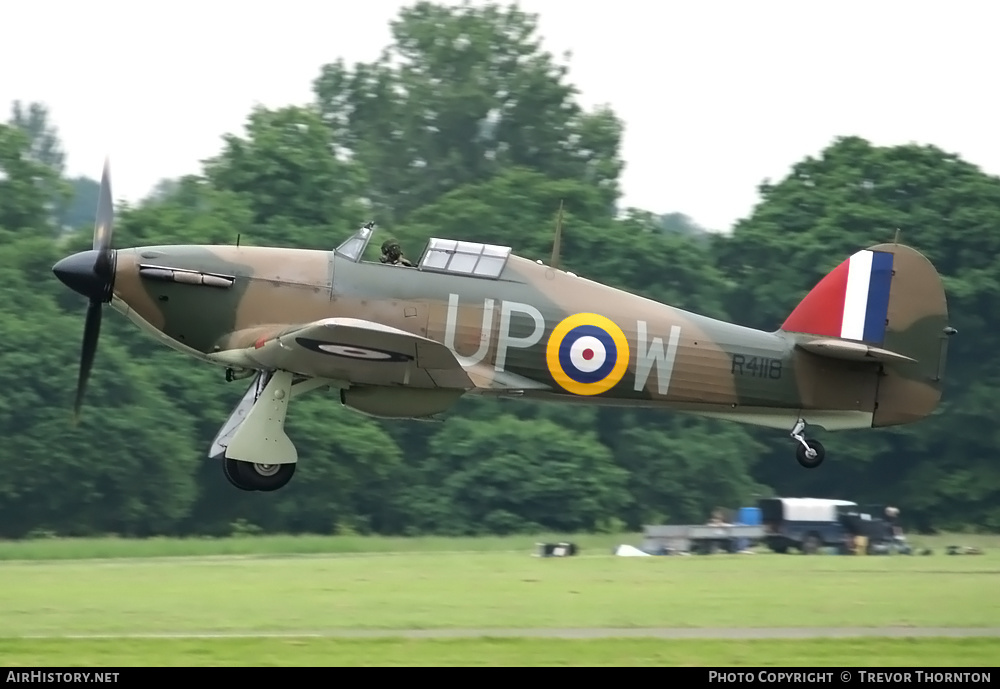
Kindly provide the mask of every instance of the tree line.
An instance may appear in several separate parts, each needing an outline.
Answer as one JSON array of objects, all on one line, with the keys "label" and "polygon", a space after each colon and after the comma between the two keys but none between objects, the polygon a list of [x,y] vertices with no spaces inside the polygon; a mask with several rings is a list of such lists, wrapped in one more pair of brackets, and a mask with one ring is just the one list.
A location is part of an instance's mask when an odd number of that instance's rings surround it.
[{"label": "tree line", "polygon": [[379,421],[340,407],[335,398],[313,393],[297,401],[287,427],[303,458],[292,484],[275,494],[243,493],[228,485],[219,466],[205,459],[209,443],[244,389],[244,383],[226,383],[219,371],[161,347],[115,314],[106,319],[82,420],[74,427],[70,415],[85,303],[51,276],[51,265],[71,251],[90,248],[97,186],[93,179],[66,177],[61,141],[44,104],[16,104],[0,133],[0,328],[3,334],[0,467],[0,536],[124,534],[225,535],[236,529],[317,533],[458,534],[639,529],[643,523],[703,522],[717,506],[737,508],[769,495],[833,497],[899,505],[910,528],[1000,530],[1000,467],[994,458],[1000,332],[992,315],[1000,311],[1000,179],[932,145],[880,147],[853,135],[838,138],[817,156],[801,159],[782,180],[762,182],[757,207],[725,232],[707,232],[682,214],[619,208],[622,123],[611,108],[584,109],[564,67],[539,47],[535,17],[512,6],[450,7],[420,1],[399,13],[383,57],[370,63],[331,62],[318,71],[311,102],[249,112],[244,131],[223,136],[219,153],[196,174],[162,182],[142,203],[118,208],[114,246],[183,243],[240,243],[330,249],[370,219],[416,254],[431,235],[510,245],[520,256],[548,259],[558,205],[565,203],[561,266],[578,274],[689,310],[773,330],[821,277],[856,249],[893,238],[895,230],[932,260],[944,277],[954,327],[943,403],[937,414],[912,427],[830,434],[827,462],[816,472],[799,469],[785,433],[656,411],[579,407],[509,401],[463,400],[445,423]]}]

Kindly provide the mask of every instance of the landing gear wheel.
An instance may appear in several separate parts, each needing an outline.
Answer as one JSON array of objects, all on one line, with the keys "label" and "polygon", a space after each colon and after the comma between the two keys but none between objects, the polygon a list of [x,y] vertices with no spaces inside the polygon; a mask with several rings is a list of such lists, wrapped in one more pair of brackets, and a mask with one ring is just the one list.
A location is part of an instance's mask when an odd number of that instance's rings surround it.
[{"label": "landing gear wheel", "polygon": [[807,439],[803,442],[810,447],[808,449],[801,444],[797,447],[796,457],[799,464],[805,468],[810,469],[818,467],[823,461],[825,457],[825,450],[819,441],[812,439]]},{"label": "landing gear wheel", "polygon": [[238,479],[242,484],[251,486],[253,490],[268,492],[277,490],[285,486],[291,479],[295,472],[296,464],[262,464],[231,460],[226,461],[233,461],[236,466],[235,473]]},{"label": "landing gear wheel", "polygon": [[243,463],[227,458],[223,458],[223,472],[228,481],[234,486],[241,490],[251,492],[257,490],[253,485],[244,481],[241,477],[238,465]]}]

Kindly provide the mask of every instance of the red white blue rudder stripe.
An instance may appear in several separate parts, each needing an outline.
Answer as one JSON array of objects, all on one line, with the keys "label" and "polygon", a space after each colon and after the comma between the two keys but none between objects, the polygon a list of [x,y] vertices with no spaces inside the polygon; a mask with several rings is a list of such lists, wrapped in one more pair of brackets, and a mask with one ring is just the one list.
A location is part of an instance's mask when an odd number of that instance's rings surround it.
[{"label": "red white blue rudder stripe", "polygon": [[863,249],[853,255],[824,277],[787,318],[781,329],[786,331],[849,339],[874,344],[882,344],[885,335],[893,270],[893,253]]}]

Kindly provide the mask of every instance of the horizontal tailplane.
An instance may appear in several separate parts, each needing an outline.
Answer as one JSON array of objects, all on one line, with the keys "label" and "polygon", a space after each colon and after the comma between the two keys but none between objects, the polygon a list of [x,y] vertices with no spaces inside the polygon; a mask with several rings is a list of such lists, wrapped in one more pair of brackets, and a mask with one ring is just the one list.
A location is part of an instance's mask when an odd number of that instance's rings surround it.
[{"label": "horizontal tailplane", "polygon": [[796,344],[799,348],[821,356],[851,361],[892,362],[915,362],[912,358],[886,349],[848,340],[828,338],[818,338],[803,341]]}]

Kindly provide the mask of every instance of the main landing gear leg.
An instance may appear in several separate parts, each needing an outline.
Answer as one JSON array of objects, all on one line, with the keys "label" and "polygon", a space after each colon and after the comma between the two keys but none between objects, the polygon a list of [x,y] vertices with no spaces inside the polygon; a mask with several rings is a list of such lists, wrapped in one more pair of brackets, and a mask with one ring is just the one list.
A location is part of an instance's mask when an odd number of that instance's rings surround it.
[{"label": "main landing gear leg", "polygon": [[283,429],[292,387],[292,373],[283,371],[258,375],[217,435],[210,452],[211,457],[223,460],[224,475],[234,486],[247,491],[274,491],[286,485],[294,475],[297,459],[297,450]]},{"label": "main landing gear leg", "polygon": [[825,450],[819,441],[805,438],[803,432],[806,426],[806,422],[799,417],[790,434],[799,444],[797,448],[796,457],[799,464],[806,468],[816,468],[822,463],[825,457]]}]

